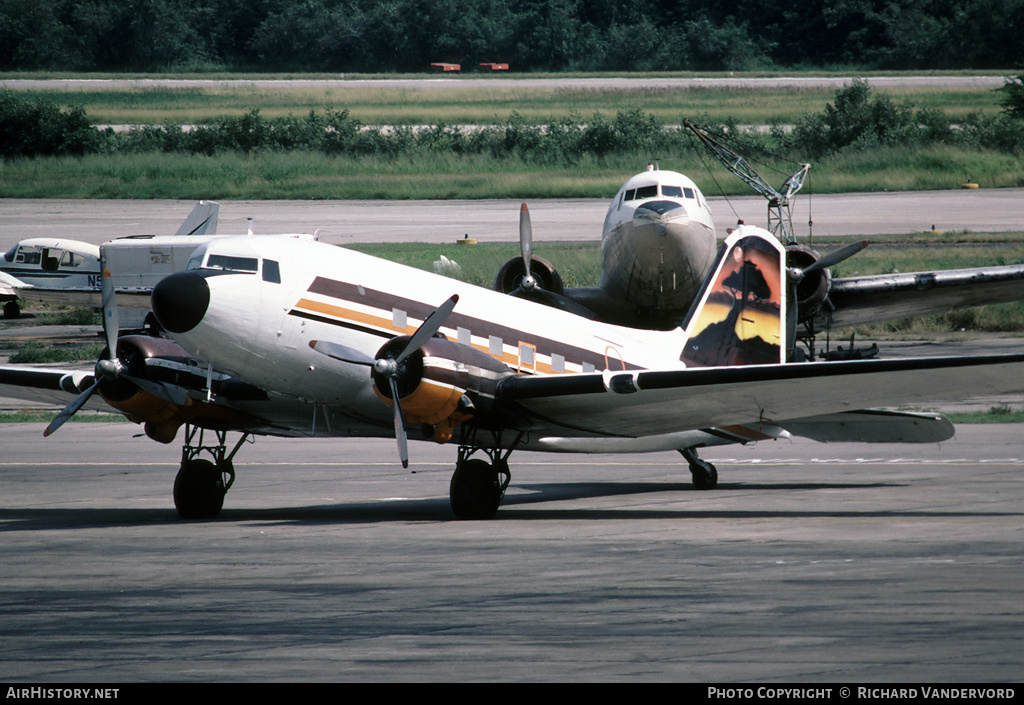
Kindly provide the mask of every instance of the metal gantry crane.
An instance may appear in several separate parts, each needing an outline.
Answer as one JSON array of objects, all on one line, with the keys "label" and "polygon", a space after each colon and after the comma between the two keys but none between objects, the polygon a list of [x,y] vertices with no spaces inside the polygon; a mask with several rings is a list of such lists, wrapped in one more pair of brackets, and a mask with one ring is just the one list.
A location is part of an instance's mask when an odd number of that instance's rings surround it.
[{"label": "metal gantry crane", "polygon": [[744,158],[715,139],[705,129],[688,119],[684,119],[683,125],[694,133],[709,150],[728,170],[746,183],[768,200],[768,229],[784,244],[795,244],[791,210],[791,199],[802,187],[810,168],[810,164],[801,164],[800,169],[786,179],[780,190],[776,190],[754,171]]}]

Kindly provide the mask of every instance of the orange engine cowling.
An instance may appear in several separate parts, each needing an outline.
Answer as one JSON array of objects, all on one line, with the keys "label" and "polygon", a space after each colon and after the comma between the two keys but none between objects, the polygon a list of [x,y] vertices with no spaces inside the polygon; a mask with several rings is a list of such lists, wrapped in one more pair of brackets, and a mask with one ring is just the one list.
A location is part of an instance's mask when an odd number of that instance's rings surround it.
[{"label": "orange engine cowling", "polygon": [[[447,442],[458,425],[488,409],[499,381],[515,373],[508,367],[480,350],[439,337],[430,340],[403,361],[396,378],[401,409],[406,422],[423,425],[427,436],[440,443]],[[377,358],[396,359],[409,342],[409,336],[400,336],[389,341],[377,352]],[[374,371],[374,390],[385,403],[392,405],[390,379]]]},{"label": "orange engine cowling", "polygon": [[[804,322],[816,314],[827,297],[831,286],[831,276],[827,267],[807,275],[796,285],[796,301],[798,308],[800,322]],[[820,254],[811,248],[801,245],[791,245],[786,247],[787,257],[787,267],[792,268],[805,269],[820,259]]]}]

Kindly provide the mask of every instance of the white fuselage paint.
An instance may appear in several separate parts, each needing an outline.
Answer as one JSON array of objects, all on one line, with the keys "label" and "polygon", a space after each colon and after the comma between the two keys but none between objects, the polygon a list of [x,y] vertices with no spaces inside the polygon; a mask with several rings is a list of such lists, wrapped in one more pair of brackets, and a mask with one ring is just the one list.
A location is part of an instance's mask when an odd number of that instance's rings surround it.
[{"label": "white fuselage paint", "polygon": [[[256,271],[209,275],[210,303],[200,323],[190,331],[171,336],[204,363],[244,381],[298,401],[350,410],[361,418],[387,424],[392,411],[375,396],[368,368],[336,360],[311,349],[310,341],[324,340],[358,350],[371,358],[390,337],[412,333],[432,311],[454,293],[460,296],[459,303],[440,331],[449,338],[491,354],[513,370],[525,373],[554,374],[611,370],[682,368],[679,358],[686,337],[683,331],[647,331],[596,323],[565,312],[451,279],[322,243],[256,236],[218,239],[196,255],[248,258],[260,261]],[[279,264],[281,282],[265,281],[264,269],[268,260]]]}]

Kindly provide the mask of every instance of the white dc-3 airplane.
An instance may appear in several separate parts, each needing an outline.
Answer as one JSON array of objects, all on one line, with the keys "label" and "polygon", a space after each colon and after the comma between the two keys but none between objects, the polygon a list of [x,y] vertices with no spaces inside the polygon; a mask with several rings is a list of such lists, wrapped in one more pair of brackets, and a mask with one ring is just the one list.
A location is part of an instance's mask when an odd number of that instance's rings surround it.
[{"label": "white dc-3 airplane", "polygon": [[[717,468],[697,456],[698,448],[801,436],[823,441],[938,442],[953,436],[953,425],[939,414],[885,411],[874,408],[1024,390],[1024,355],[797,362],[795,322],[801,317],[799,287],[865,246],[859,242],[804,264],[787,263],[787,249],[768,231],[744,224],[728,234],[679,326],[666,330],[626,327],[579,315],[557,299],[530,300],[529,216],[524,206],[521,217],[524,249],[521,296],[511,296],[308,239],[255,236],[218,238],[196,249],[186,270],[168,276],[153,287],[152,308],[165,332],[162,336],[118,335],[118,310],[109,272],[103,274],[105,350],[93,372],[0,366],[0,394],[69,404],[44,431],[48,436],[82,407],[115,409],[144,427],[149,438],[170,444],[185,425],[182,462],[174,483],[174,503],[182,518],[216,517],[235,478],[232,459],[252,435],[395,437],[401,464],[409,464],[408,438],[458,446],[449,499],[459,518],[493,517],[510,481],[509,457],[515,449],[556,452],[627,453],[678,450],[686,460],[697,489],[716,486]],[[676,209],[632,207],[640,227]],[[679,198],[661,191],[664,178],[682,184],[669,171],[655,177],[655,199]],[[609,218],[631,201],[629,183],[611,205]],[[714,233],[702,224],[676,233]],[[241,440],[229,448],[228,433],[241,433]]]}]

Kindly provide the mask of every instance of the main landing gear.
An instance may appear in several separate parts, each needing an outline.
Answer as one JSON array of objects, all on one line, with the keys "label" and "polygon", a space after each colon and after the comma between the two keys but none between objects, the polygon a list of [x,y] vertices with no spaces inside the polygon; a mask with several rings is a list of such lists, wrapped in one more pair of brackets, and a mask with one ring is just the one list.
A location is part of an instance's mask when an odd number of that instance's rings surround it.
[{"label": "main landing gear", "polygon": [[700,459],[697,455],[695,448],[685,448],[678,450],[688,462],[692,478],[694,488],[698,490],[708,490],[713,489],[717,486],[718,478],[717,468],[711,463]]},{"label": "main landing gear", "polygon": [[[498,448],[485,448],[465,443],[459,446],[457,465],[450,484],[450,501],[453,512],[458,519],[469,520],[489,519],[494,517],[511,479],[507,459],[523,434],[521,434],[507,451]],[[478,450],[486,454],[491,461],[470,457]]]},{"label": "main landing gear", "polygon": [[[225,494],[234,482],[235,477],[232,460],[244,442],[251,438],[245,433],[231,451],[227,454],[226,431],[210,431],[216,435],[216,445],[204,445],[205,430],[187,425],[180,469],[175,479],[173,492],[175,506],[180,516],[185,519],[213,519],[221,512]],[[212,459],[202,458],[205,453]]]}]

